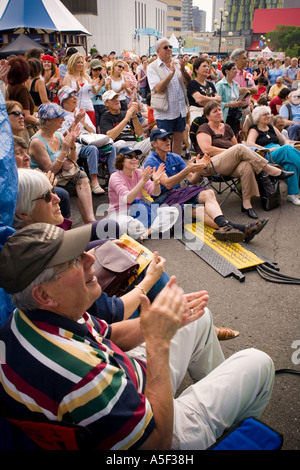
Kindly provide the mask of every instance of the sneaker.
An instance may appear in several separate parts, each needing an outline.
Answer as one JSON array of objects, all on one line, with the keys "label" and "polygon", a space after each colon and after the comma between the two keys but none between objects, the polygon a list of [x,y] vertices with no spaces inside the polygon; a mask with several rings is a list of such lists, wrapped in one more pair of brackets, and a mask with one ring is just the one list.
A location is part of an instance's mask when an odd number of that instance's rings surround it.
[{"label": "sneaker", "polygon": [[220,228],[213,232],[214,237],[218,240],[221,241],[228,241],[233,243],[237,243],[243,241],[244,239],[244,233],[237,229],[236,229],[229,225],[224,226]]},{"label": "sneaker", "polygon": [[300,205],[300,200],[298,196],[299,195],[287,195],[287,200],[291,202],[296,205]]}]

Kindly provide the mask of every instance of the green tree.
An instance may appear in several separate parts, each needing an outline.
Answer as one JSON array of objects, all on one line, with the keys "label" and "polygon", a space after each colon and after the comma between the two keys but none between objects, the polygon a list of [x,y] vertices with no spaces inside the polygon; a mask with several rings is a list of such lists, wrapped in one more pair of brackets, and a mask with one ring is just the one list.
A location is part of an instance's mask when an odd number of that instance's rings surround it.
[{"label": "green tree", "polygon": [[266,38],[270,39],[270,43],[272,47],[275,51],[284,51],[287,55],[292,56],[300,56],[300,27],[283,25],[277,25],[274,31],[271,31],[266,34]]}]

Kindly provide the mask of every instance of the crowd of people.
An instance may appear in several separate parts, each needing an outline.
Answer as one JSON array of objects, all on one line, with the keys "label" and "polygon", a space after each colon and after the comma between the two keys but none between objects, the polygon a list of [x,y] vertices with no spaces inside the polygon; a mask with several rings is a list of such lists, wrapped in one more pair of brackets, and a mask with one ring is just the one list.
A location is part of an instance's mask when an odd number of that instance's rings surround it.
[{"label": "crowd of people", "polygon": [[[274,380],[274,365],[267,355],[255,349],[243,350],[225,361],[219,341],[236,337],[239,332],[213,325],[212,315],[207,306],[209,295],[204,291],[185,293],[165,271],[165,261],[156,251],[148,267],[122,297],[107,297],[95,277],[93,245],[106,242],[98,236],[111,226],[119,244],[118,236],[125,232],[142,243],[152,234],[171,230],[189,207],[188,220],[200,220],[213,227],[215,239],[225,242],[249,242],[264,229],[268,219],[260,219],[252,206],[252,198],[260,196],[256,176],[263,172],[275,180],[287,181],[288,201],[300,206],[299,191],[300,155],[297,144],[300,140],[300,70],[297,59],[249,62],[245,50],[237,49],[224,61],[204,54],[190,58],[187,54],[174,57],[168,38],[157,40],[154,57],[116,57],[116,53],[85,55],[70,47],[59,62],[55,52],[36,49],[0,61],[0,87],[13,140],[12,164],[16,167],[16,198],[10,233],[0,252],[0,300],[9,295],[0,338],[5,347],[5,360],[0,367],[0,399],[8,416],[32,420],[38,418],[84,425],[91,431],[91,446],[102,449],[206,449],[227,429],[247,416],[259,417],[270,399]],[[202,184],[202,179],[216,174],[238,178],[241,184],[242,211],[255,221],[246,223],[226,219],[213,190]],[[107,193],[100,183],[98,171],[100,162],[107,164],[109,207],[107,217],[97,221],[92,199]],[[70,199],[75,195],[83,226],[73,229]],[[195,383],[176,399],[175,394],[187,370]],[[197,126],[195,142],[191,140],[190,131],[195,122]]]}]

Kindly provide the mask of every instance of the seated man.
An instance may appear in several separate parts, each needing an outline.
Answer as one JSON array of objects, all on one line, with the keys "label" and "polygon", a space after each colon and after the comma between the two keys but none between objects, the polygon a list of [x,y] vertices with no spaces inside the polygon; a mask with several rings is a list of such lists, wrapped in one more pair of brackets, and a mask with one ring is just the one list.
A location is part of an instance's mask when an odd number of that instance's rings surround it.
[{"label": "seated man", "polygon": [[[196,292],[188,302],[173,277],[151,305],[147,297],[141,293],[141,318],[118,322],[110,325],[86,312],[102,292],[94,273],[94,256],[84,251],[90,238],[91,227],[87,225],[68,231],[46,224],[36,224],[22,229],[9,237],[0,253],[0,285],[10,294],[17,309],[1,330],[2,356],[0,371],[0,397],[9,417],[32,420],[36,418],[82,425],[91,431],[90,444],[96,449],[205,449],[214,443],[227,428],[249,416],[260,417],[271,396],[274,380],[274,366],[270,356],[253,348],[236,353],[225,361],[212,324],[211,314],[207,307],[208,296],[206,292]],[[188,369],[195,383],[175,400],[174,395]]]},{"label": "seated man", "polygon": [[145,161],[145,166],[150,166],[157,169],[161,163],[165,163],[165,174],[160,178],[161,188],[161,195],[154,199],[157,204],[190,204],[193,206],[192,213],[192,217],[198,219],[202,219],[202,208],[196,206],[204,204],[204,222],[208,225],[216,229],[213,235],[219,240],[224,241],[237,242],[242,241],[249,242],[254,236],[260,232],[265,225],[268,219],[264,220],[259,220],[254,224],[236,224],[226,220],[220,207],[216,199],[214,191],[200,186],[196,186],[180,187],[180,183],[186,179],[193,184],[198,183],[202,172],[210,162],[204,158],[200,160],[198,157],[192,158],[187,165],[184,161],[182,157],[171,152],[171,133],[162,129],[152,130],[150,137],[154,150]]},{"label": "seated man", "polygon": [[122,111],[119,99],[118,94],[112,90],[109,90],[102,95],[103,102],[107,107],[107,111],[101,116],[100,127],[101,133],[109,136],[114,142],[115,146],[119,149],[120,147],[129,146],[135,149],[138,149],[142,151],[142,156],[145,157],[150,153],[151,147],[149,137],[138,142],[138,137],[143,136],[143,128],[141,123],[136,114],[138,110],[138,103],[132,103],[127,111]]},{"label": "seated man", "polygon": [[280,76],[276,78],[276,80],[275,84],[270,87],[268,94],[268,99],[271,100],[276,96],[278,96],[279,92],[283,89],[285,88],[289,90],[283,83],[283,78],[284,77]]},{"label": "seated man", "polygon": [[279,111],[280,116],[285,117],[285,125],[287,129],[290,140],[300,140],[300,132],[299,134],[300,126],[300,93],[299,89],[294,89],[296,90],[292,90],[288,96],[288,102],[282,105]]}]

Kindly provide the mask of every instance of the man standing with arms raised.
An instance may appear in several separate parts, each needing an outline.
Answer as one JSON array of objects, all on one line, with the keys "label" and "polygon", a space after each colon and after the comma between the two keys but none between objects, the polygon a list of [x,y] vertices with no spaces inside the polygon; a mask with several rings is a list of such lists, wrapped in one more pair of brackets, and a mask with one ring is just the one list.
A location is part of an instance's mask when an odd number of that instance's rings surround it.
[{"label": "man standing with arms raised", "polygon": [[173,134],[173,152],[179,155],[182,153],[183,135],[186,127],[187,103],[186,92],[186,87],[191,78],[185,67],[183,59],[178,60],[172,58],[172,47],[167,38],[161,38],[156,45],[156,50],[158,58],[148,66],[147,75],[149,86],[151,90],[151,106],[154,110],[154,117],[159,128],[162,128]]}]

